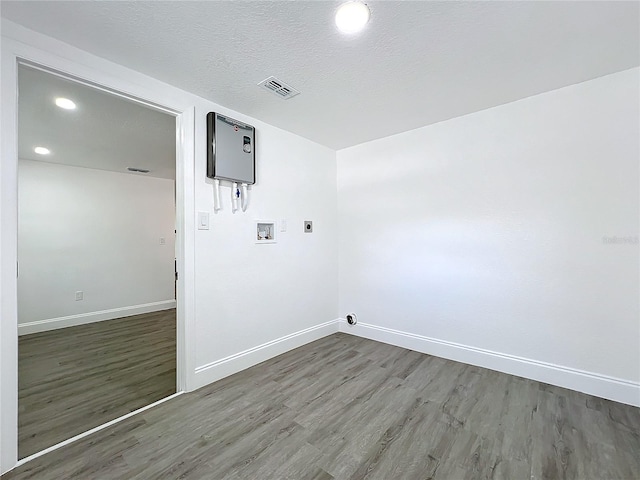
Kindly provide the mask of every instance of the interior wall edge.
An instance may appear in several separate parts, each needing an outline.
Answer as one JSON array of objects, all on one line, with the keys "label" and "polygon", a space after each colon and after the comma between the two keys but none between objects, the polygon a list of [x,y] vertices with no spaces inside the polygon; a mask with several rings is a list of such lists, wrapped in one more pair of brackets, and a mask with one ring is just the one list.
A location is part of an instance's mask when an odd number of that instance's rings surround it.
[{"label": "interior wall edge", "polygon": [[2,97],[2,108],[0,112],[2,133],[0,137],[1,154],[0,167],[0,364],[0,474],[14,467],[18,453],[16,440],[18,424],[17,415],[18,408],[17,339],[17,231],[9,226],[17,225],[17,163],[6,159],[17,158],[17,141],[11,141],[17,139],[17,68],[6,41],[3,37],[1,46],[0,90]]},{"label": "interior wall edge", "polygon": [[455,343],[402,331],[359,322],[353,326],[349,325],[345,319],[340,319],[338,326],[341,332],[443,358],[557,386],[634,406],[640,407],[640,383],[544,362]]},{"label": "interior wall edge", "polygon": [[335,319],[293,333],[255,347],[201,366],[196,368],[194,377],[195,389],[200,388],[289,351],[338,332],[339,319]]},{"label": "interior wall edge", "polygon": [[176,308],[176,300],[168,300],[117,308],[60,317],[29,322],[18,325],[18,336],[47,331],[109,320]]}]

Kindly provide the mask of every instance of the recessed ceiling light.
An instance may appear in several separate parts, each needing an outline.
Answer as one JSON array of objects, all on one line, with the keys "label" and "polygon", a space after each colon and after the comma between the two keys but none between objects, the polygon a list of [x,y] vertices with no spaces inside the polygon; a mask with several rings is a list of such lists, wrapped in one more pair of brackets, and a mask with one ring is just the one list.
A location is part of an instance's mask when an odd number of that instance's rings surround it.
[{"label": "recessed ceiling light", "polygon": [[336,25],[342,33],[351,34],[356,33],[362,30],[368,22],[370,17],[370,11],[366,4],[359,1],[350,1],[340,6],[336,13],[335,20]]},{"label": "recessed ceiling light", "polygon": [[37,154],[42,155],[47,155],[51,153],[49,149],[44,147],[39,146],[34,148],[34,152]]},{"label": "recessed ceiling light", "polygon": [[55,99],[55,103],[58,107],[69,110],[72,110],[76,108],[76,104],[71,100],[67,98],[61,97],[59,97]]}]

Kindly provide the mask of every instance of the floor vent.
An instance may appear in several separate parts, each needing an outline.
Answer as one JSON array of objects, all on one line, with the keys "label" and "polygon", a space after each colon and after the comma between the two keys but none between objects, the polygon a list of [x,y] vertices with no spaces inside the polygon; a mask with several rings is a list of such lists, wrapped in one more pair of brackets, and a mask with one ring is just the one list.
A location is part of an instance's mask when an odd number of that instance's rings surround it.
[{"label": "floor vent", "polygon": [[288,99],[293,97],[299,94],[300,92],[296,90],[296,89],[272,76],[257,84],[261,87],[273,93],[279,97],[284,99]]}]

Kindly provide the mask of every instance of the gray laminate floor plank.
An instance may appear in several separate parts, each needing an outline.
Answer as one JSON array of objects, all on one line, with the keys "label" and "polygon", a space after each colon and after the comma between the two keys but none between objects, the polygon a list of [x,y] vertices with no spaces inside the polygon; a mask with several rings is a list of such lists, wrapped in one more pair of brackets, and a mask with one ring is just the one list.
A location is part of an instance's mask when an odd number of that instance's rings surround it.
[{"label": "gray laminate floor plank", "polygon": [[183,395],[22,466],[1,478],[9,479],[178,479],[239,480],[247,479],[350,480],[567,479],[640,479],[640,409],[556,387],[343,334],[335,334],[287,353],[191,393]]},{"label": "gray laminate floor plank", "polygon": [[600,419],[593,416],[574,392],[560,392],[554,389],[540,388],[538,398],[538,409],[534,416],[534,437],[541,440],[533,443],[532,476],[539,479],[599,478],[616,479],[639,478],[640,468],[637,456],[633,459],[633,452],[638,452],[640,448],[637,435],[630,435],[623,439],[616,433],[619,428],[612,423],[601,424]]},{"label": "gray laminate floor plank", "polygon": [[175,309],[151,313],[28,335],[19,337],[19,390],[18,394],[19,414],[19,456],[22,458],[175,393],[176,361],[176,326]]}]

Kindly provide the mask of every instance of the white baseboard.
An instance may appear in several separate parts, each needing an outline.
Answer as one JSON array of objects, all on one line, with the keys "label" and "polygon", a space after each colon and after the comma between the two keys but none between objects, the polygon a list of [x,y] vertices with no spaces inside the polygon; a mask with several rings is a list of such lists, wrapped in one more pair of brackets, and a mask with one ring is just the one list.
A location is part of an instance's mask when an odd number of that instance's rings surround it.
[{"label": "white baseboard", "polygon": [[339,331],[428,354],[542,382],[635,406],[640,406],[640,383],[625,380],[562,366],[473,347],[364,323],[351,326],[343,319],[339,320]]},{"label": "white baseboard", "polygon": [[163,301],[99,311],[67,316],[24,323],[18,325],[18,335],[22,335],[52,330],[119,318],[135,315],[176,308],[176,300]]},{"label": "white baseboard", "polygon": [[194,382],[197,389],[262,362],[281,354],[327,336],[338,332],[338,318],[294,333],[210,363],[196,368]]}]

